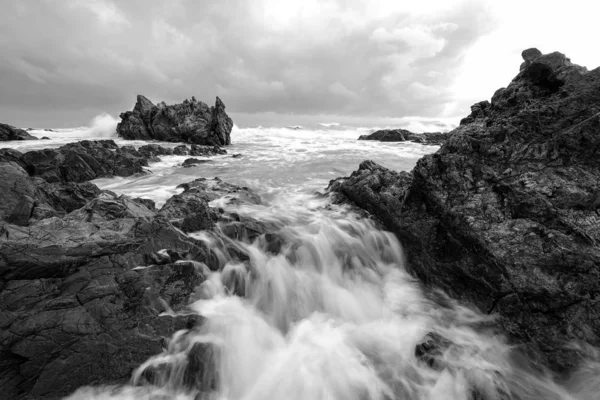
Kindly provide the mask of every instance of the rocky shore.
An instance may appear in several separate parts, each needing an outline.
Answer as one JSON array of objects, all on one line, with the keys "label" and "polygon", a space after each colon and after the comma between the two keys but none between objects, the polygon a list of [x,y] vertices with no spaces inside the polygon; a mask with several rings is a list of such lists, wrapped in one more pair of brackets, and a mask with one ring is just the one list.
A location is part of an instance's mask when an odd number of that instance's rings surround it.
[{"label": "rocky shore", "polygon": [[[266,234],[268,227],[250,218],[243,218],[209,206],[208,202],[219,199],[220,204],[231,202],[256,204],[261,199],[247,189],[228,184],[218,179],[198,179],[185,185],[183,193],[170,198],[159,211],[152,200],[129,197],[102,190],[88,181],[98,177],[145,174],[143,167],[167,154],[202,155],[221,154],[221,148],[194,145],[168,149],[155,145],[118,147],[112,140],[74,142],[54,150],[42,150],[23,153],[7,149],[0,150],[0,166],[3,178],[0,184],[0,389],[3,399],[57,399],[84,385],[125,383],[129,379],[133,370],[149,357],[162,351],[165,337],[170,337],[175,331],[194,327],[200,320],[196,314],[185,314],[186,305],[199,295],[195,291],[211,270],[218,270],[231,260],[242,263],[249,258],[238,248],[219,252],[182,233],[203,229],[212,229],[225,240],[229,236],[241,240]],[[192,360],[186,373],[193,375],[202,367],[202,362]]]},{"label": "rocky shore", "polygon": [[117,134],[125,139],[150,140],[157,140],[171,142],[181,142],[208,145],[225,146],[231,143],[230,135],[233,125],[231,118],[226,114],[223,102],[217,97],[213,107],[195,99],[185,100],[181,104],[167,105],[163,102],[155,106],[148,98],[138,94],[134,109],[121,114],[121,121],[117,127]]},{"label": "rocky shore", "polygon": [[434,145],[438,146],[444,144],[448,137],[447,133],[437,132],[428,132],[417,134],[404,129],[385,129],[383,130],[379,130],[368,135],[361,135],[357,140],[373,140],[387,142],[403,142],[407,141],[427,145]]},{"label": "rocky shore", "polygon": [[37,140],[37,138],[31,135],[26,131],[7,124],[0,123],[0,141],[25,140]]},{"label": "rocky shore", "polygon": [[471,303],[485,313],[497,313],[500,317],[498,327],[525,351],[556,371],[566,371],[577,365],[586,355],[581,344],[600,345],[600,179],[600,68],[589,71],[557,52],[543,55],[536,48],[523,51],[524,61],[518,74],[508,86],[497,91],[490,100],[475,104],[460,126],[449,133],[447,142],[434,154],[423,157],[411,173],[391,171],[371,161],[365,161],[351,176],[332,181],[329,188],[340,201],[348,201],[368,211],[397,236],[405,247],[412,273],[428,286],[441,288],[454,297]]}]

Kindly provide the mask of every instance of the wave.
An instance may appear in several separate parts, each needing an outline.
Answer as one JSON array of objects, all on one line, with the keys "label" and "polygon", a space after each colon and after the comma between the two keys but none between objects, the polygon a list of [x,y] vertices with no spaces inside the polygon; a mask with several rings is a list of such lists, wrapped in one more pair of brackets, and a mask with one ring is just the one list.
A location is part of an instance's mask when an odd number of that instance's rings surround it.
[{"label": "wave", "polygon": [[336,122],[331,122],[333,123],[319,123],[318,125],[325,127],[339,127],[340,125],[340,124]]},{"label": "wave", "polygon": [[120,121],[109,114],[103,113],[93,118],[89,127],[83,128],[83,132],[84,136],[88,136],[98,138],[107,138],[116,136],[116,129],[117,125]]}]

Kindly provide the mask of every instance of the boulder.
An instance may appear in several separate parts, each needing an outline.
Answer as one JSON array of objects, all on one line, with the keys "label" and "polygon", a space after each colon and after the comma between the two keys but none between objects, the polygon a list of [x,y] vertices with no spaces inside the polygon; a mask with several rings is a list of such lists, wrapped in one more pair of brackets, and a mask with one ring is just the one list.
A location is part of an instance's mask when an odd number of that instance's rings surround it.
[{"label": "boulder", "polygon": [[217,96],[215,106],[211,107],[204,103],[193,98],[178,104],[170,105],[163,103],[155,106],[149,99],[139,94],[133,110],[120,114],[121,120],[117,127],[117,133],[125,139],[158,140],[172,142],[184,142],[197,144],[222,146],[231,144],[230,135],[233,125],[231,118],[226,114],[224,104]]},{"label": "boulder", "polygon": [[181,194],[172,196],[162,207],[159,213],[167,218],[176,226],[186,232],[212,229],[222,213],[215,208],[209,207],[208,202],[216,201],[215,206],[223,207],[229,204],[260,204],[260,197],[248,189],[227,183],[218,178],[211,179],[199,178],[194,181],[177,186],[184,190]]},{"label": "boulder", "polygon": [[31,135],[26,131],[15,127],[10,125],[0,123],[0,141],[25,140],[37,140],[37,138]]},{"label": "boulder", "polygon": [[428,145],[442,145],[447,139],[447,134],[439,132],[429,132],[417,134],[404,129],[383,129],[385,130],[380,130],[368,135],[361,135],[357,140],[374,140],[388,142],[401,142],[408,141]]},{"label": "boulder", "polygon": [[583,354],[568,344],[579,341],[600,347],[600,280],[600,120],[597,105],[600,101],[600,68],[591,71],[573,64],[561,53],[539,55],[534,51],[524,52],[525,66],[507,87],[497,91],[490,102],[481,102],[472,107],[471,115],[449,134],[446,142],[435,154],[424,156],[410,173],[392,171],[367,160],[349,177],[333,181],[329,188],[342,201],[350,201],[374,215],[399,238],[407,252],[410,271],[426,284],[441,288],[454,297],[472,303],[485,313],[497,313],[500,317],[499,327],[515,342],[524,344],[525,350],[556,371],[569,370],[582,360]]}]

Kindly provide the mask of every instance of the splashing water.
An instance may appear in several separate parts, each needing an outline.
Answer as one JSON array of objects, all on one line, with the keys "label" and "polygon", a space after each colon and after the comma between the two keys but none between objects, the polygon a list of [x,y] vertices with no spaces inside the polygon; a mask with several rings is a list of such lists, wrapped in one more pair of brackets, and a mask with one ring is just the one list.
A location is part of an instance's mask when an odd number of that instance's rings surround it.
[{"label": "splashing water", "polygon": [[[572,389],[561,388],[547,376],[521,367],[513,361],[512,349],[486,328],[493,319],[447,299],[442,302],[430,300],[418,283],[406,272],[402,248],[393,235],[380,230],[369,221],[360,219],[345,208],[328,206],[326,200],[306,195],[294,197],[289,203],[286,218],[271,216],[282,227],[278,234],[283,247],[278,251],[268,251],[268,244],[259,238],[253,243],[229,239],[218,231],[191,234],[221,251],[221,256],[227,258],[226,243],[243,248],[250,256],[249,262],[242,264],[229,259],[221,272],[211,272],[203,266],[207,278],[198,289],[196,300],[188,307],[206,319],[200,326],[175,333],[163,353],[150,358],[134,372],[130,385],[118,388],[82,388],[68,399],[213,399],[217,400],[308,399],[382,400],[386,399],[495,399],[597,400],[597,392],[585,394],[589,381],[581,385],[581,375],[571,383]],[[247,206],[236,211],[255,216],[269,212],[265,206]],[[598,382],[598,365],[589,365],[586,374]]]},{"label": "splashing water", "polygon": [[[275,243],[261,237],[254,241],[228,239],[220,230],[190,234],[208,244],[224,262],[224,268],[216,273],[198,263],[205,278],[186,312],[203,316],[201,325],[178,332],[169,339],[164,352],[151,357],[134,371],[129,385],[80,388],[67,399],[226,400],[288,399],[293,400],[384,400],[393,399],[438,400],[524,400],[535,399],[562,400],[600,400],[600,363],[591,361],[566,381],[556,383],[550,374],[533,368],[493,330],[494,319],[448,299],[443,294],[427,291],[407,273],[403,249],[395,237],[345,207],[329,205],[329,199],[314,195],[334,177],[348,174],[364,159],[371,158],[393,169],[410,169],[419,157],[438,148],[405,143],[356,142],[359,132],[338,130],[320,131],[269,128],[235,129],[229,153],[242,153],[242,157],[219,156],[198,168],[181,168],[182,157],[172,156],[150,166],[151,174],[125,178],[99,179],[94,182],[105,190],[154,199],[159,206],[176,191],[175,185],[200,177],[215,177],[253,188],[264,198],[264,205],[228,206],[230,211],[253,217],[277,227]],[[74,139],[58,131],[54,139],[38,144],[49,148]],[[229,257],[228,249],[233,246],[250,255],[244,264]],[[595,349],[585,349],[592,360],[600,359]],[[126,142],[137,146],[146,142]]]}]

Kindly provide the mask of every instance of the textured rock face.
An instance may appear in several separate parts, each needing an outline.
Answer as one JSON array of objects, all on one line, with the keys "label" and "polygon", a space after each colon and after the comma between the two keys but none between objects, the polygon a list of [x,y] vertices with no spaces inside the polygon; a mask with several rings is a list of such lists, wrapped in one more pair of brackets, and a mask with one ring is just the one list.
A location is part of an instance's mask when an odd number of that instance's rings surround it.
[{"label": "textured rock face", "polygon": [[26,131],[9,125],[0,123],[0,141],[24,140],[37,140],[37,138],[31,135]]},{"label": "textured rock face", "polygon": [[442,288],[455,297],[472,302],[485,312],[501,315],[501,325],[513,339],[524,344],[555,370],[569,369],[580,360],[581,354],[564,346],[573,341],[582,341],[596,346],[600,344],[600,199],[600,68],[590,71],[573,64],[561,53],[541,55],[535,49],[524,52],[525,65],[508,87],[497,91],[490,102],[477,103],[437,153],[422,158],[411,173],[390,171],[370,161],[364,162],[351,176],[333,182],[330,188],[376,216],[397,235],[407,250],[410,266],[415,275],[428,284]]},{"label": "textured rock face", "polygon": [[222,146],[231,144],[230,134],[233,126],[231,118],[226,114],[224,105],[218,96],[214,107],[210,107],[206,104],[193,98],[182,103],[173,105],[166,105],[162,103],[155,105],[144,96],[138,95],[136,104],[133,110],[121,114],[122,121],[117,125],[117,134],[126,139],[159,140],[173,142],[185,142],[197,144]]},{"label": "textured rock face", "polygon": [[[31,154],[3,149],[0,153],[0,277],[0,396],[9,399],[59,399],[81,386],[93,384],[116,384],[128,381],[133,370],[149,357],[161,352],[165,338],[182,329],[191,329],[202,321],[195,315],[170,316],[169,311],[181,311],[196,298],[195,288],[204,280],[209,268],[217,271],[230,261],[243,262],[249,257],[236,247],[209,249],[201,242],[182,234],[176,226],[187,232],[213,228],[218,222],[225,230],[234,224],[239,228],[234,232],[215,233],[221,238],[238,233],[246,226],[257,236],[266,232],[254,232],[259,228],[253,220],[244,221],[220,209],[208,207],[211,200],[225,206],[231,202],[260,202],[259,198],[248,190],[221,181],[201,179],[182,185],[185,192],[169,200],[159,212],[151,200],[118,196],[81,180],[106,173],[114,174],[128,160],[144,161],[173,151],[155,145],[117,148],[112,141],[73,143],[56,150],[49,156],[44,152]],[[191,386],[195,383],[193,372],[201,368],[202,348],[190,354],[188,380]],[[64,173],[65,160],[73,151],[85,164],[78,164],[78,172]],[[185,151],[210,152],[212,147],[193,146]],[[136,172],[126,168],[123,173]]]},{"label": "textured rock face", "polygon": [[143,166],[148,166],[148,157],[128,147],[120,148],[111,140],[102,140],[98,141],[84,141],[68,144],[57,149],[50,149],[26,152],[21,159],[29,173],[34,176],[39,176],[50,182],[82,182],[100,177],[111,176],[126,176],[143,172]]},{"label": "textured rock face", "polygon": [[429,132],[418,134],[413,133],[407,130],[401,129],[383,129],[375,132],[369,135],[361,135],[357,140],[374,140],[388,142],[400,142],[409,141],[429,145],[442,145],[447,139],[447,134],[439,132]]},{"label": "textured rock face", "polygon": [[196,318],[159,316],[169,307],[177,311],[186,305],[194,289],[204,278],[202,272],[189,264],[173,262],[170,258],[160,266],[155,264],[153,255],[161,249],[168,248],[191,259],[205,259],[207,252],[203,245],[179,233],[161,217],[131,199],[104,193],[84,207],[62,218],[47,218],[25,228],[4,223],[0,229],[0,361],[0,387],[5,398],[58,398],[85,384],[127,381],[133,369],[151,355],[161,351],[163,337],[194,324]]}]

